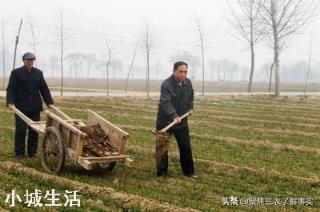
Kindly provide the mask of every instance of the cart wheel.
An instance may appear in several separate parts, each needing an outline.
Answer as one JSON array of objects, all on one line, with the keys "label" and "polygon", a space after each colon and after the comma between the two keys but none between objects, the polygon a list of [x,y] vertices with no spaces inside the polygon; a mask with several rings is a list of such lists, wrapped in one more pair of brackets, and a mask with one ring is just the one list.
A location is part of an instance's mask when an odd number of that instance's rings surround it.
[{"label": "cart wheel", "polygon": [[114,168],[116,164],[115,160],[114,162],[104,163],[106,164],[100,164],[100,166],[102,169],[108,171],[106,172],[111,172]]},{"label": "cart wheel", "polygon": [[108,164],[108,168],[107,166],[106,170],[111,172],[114,168],[116,164],[116,162],[111,162]]},{"label": "cart wheel", "polygon": [[60,172],[64,165],[65,161],[65,152],[66,152],[61,133],[60,132],[57,128],[53,127],[48,127],[45,132],[43,141],[42,146],[42,150],[41,154],[42,160],[42,165],[45,170],[50,173],[57,174]]}]

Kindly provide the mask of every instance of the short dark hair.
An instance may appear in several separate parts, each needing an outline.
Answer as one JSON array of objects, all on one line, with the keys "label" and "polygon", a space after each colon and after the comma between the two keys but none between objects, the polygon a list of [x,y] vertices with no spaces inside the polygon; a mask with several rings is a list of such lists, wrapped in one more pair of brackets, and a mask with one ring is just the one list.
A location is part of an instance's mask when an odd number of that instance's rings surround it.
[{"label": "short dark hair", "polygon": [[173,69],[176,70],[177,70],[179,66],[184,65],[188,68],[188,64],[186,62],[180,61],[178,61],[174,63]]}]

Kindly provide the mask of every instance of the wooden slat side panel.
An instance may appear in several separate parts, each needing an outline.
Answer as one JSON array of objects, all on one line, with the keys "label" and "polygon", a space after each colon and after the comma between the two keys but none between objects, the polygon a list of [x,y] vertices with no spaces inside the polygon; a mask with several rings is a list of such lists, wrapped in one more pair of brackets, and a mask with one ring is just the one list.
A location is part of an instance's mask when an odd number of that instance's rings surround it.
[{"label": "wooden slat side panel", "polygon": [[77,158],[81,156],[83,152],[83,147],[85,142],[83,138],[79,135],[73,137],[77,137],[76,146],[76,150],[75,148],[76,152],[75,150],[76,156]]},{"label": "wooden slat side panel", "polygon": [[87,160],[93,163],[104,163],[114,161],[123,161],[127,158],[129,158],[129,156],[127,155],[120,155],[118,156],[114,156],[98,157],[79,157],[79,159],[86,160]]},{"label": "wooden slat side panel", "polygon": [[88,111],[88,120],[87,124],[88,126],[96,124],[99,124],[109,137],[109,138],[111,142],[118,150],[120,154],[123,153],[124,150],[127,143],[127,139],[129,135],[129,134],[125,132],[108,121],[106,120],[102,117],[95,113],[91,111]]}]

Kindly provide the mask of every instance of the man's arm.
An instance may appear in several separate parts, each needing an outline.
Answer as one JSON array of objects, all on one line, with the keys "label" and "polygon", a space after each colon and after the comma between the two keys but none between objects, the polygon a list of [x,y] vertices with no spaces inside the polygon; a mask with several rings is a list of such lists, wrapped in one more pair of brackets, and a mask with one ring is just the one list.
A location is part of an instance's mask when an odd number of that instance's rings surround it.
[{"label": "man's arm", "polygon": [[178,116],[176,111],[173,105],[172,104],[171,100],[172,100],[171,94],[169,89],[163,85],[161,87],[160,104],[160,106],[165,113],[173,120]]},{"label": "man's arm", "polygon": [[194,91],[191,81],[189,81],[191,87],[191,91],[190,98],[188,105],[188,110],[193,112],[193,107],[194,95]]},{"label": "man's arm", "polygon": [[45,80],[42,72],[40,72],[41,74],[40,91],[41,95],[48,107],[53,104],[54,104],[50,91]]},{"label": "man's arm", "polygon": [[7,87],[6,102],[7,107],[14,105],[16,97],[16,91],[18,84],[18,79],[16,73],[17,72],[12,71],[9,78],[9,82]]}]

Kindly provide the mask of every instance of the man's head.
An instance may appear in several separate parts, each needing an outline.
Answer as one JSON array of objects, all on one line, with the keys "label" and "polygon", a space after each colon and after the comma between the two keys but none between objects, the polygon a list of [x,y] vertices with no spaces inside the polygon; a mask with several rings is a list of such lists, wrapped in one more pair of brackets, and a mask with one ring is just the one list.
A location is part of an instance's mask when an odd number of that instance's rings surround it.
[{"label": "man's head", "polygon": [[173,72],[174,78],[178,81],[184,81],[186,79],[188,71],[188,64],[182,61],[179,61],[175,63],[173,68]]},{"label": "man's head", "polygon": [[36,60],[36,58],[34,54],[29,52],[26,52],[23,56],[22,58],[23,60],[24,65],[28,68],[26,69],[30,69],[32,68],[34,64],[34,60]]}]

